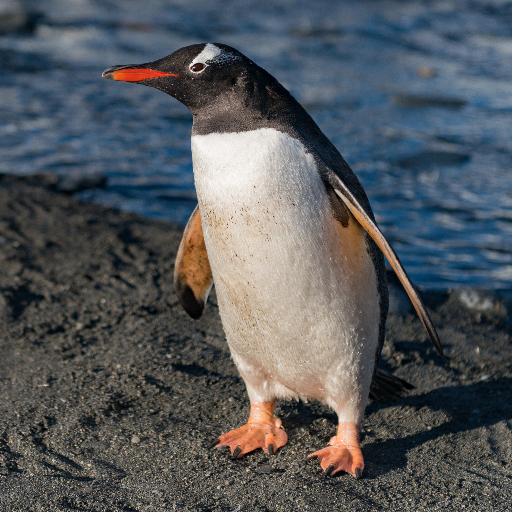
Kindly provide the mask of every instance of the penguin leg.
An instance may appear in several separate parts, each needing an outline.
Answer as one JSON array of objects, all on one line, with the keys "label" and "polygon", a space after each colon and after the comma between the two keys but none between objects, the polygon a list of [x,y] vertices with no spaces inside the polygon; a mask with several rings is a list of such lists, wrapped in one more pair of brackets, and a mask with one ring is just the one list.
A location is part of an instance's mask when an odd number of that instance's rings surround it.
[{"label": "penguin leg", "polygon": [[364,462],[359,441],[359,428],[354,422],[340,422],[338,426],[338,431],[336,436],[332,437],[329,444],[330,446],[310,454],[309,457],[318,457],[321,461],[321,466],[324,471],[324,476],[331,476],[341,471],[349,473],[357,479],[361,478],[364,467]]},{"label": "penguin leg", "polygon": [[287,435],[282,426],[281,420],[273,415],[274,409],[274,401],[270,402],[258,402],[252,403],[249,418],[247,423],[241,427],[219,437],[212,445],[217,447],[228,446],[231,450],[232,455],[234,459],[239,458],[246,454],[261,447],[268,454],[273,455],[276,451],[287,443]]}]

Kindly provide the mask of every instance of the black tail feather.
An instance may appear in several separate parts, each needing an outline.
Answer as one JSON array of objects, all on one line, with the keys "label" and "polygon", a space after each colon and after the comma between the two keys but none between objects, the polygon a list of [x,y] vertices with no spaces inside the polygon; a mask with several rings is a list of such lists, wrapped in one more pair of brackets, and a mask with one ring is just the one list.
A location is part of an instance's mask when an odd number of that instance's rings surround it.
[{"label": "black tail feather", "polygon": [[412,384],[381,369],[377,369],[374,375],[372,382],[369,396],[372,400],[376,400],[380,402],[387,402],[395,399],[405,392],[414,388]]}]

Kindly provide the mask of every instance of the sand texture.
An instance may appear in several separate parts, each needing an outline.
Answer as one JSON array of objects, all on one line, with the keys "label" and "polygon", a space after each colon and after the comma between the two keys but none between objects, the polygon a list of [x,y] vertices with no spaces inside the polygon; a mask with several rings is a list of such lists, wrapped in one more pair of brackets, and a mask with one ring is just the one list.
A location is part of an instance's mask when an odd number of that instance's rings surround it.
[{"label": "sand texture", "polygon": [[391,404],[369,403],[363,425],[362,448],[366,463],[364,478],[358,481],[348,475],[323,479],[318,462],[306,459],[308,453],[324,446],[335,431],[336,416],[320,403],[283,402],[276,409],[289,436],[289,444],[271,458],[260,451],[234,462],[224,450],[208,450],[209,440],[245,422],[249,405],[244,386],[230,358],[213,293],[202,319],[193,322],[178,304],[172,285],[173,262],[182,231],[174,226],[83,203],[53,190],[54,178],[0,176],[0,511],[164,512],[173,510],[216,511],[402,511],[439,510],[504,511],[512,509],[512,343],[508,301],[491,293],[471,290],[422,293],[447,352],[445,360],[438,356],[399,288],[392,284],[393,307],[381,366],[416,385],[415,390]]}]

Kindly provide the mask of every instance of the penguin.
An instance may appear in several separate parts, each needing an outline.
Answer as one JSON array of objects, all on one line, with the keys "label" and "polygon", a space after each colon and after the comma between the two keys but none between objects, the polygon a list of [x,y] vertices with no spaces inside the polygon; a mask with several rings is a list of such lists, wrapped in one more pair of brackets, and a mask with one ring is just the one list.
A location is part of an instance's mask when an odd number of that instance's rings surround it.
[{"label": "penguin", "polygon": [[234,459],[259,448],[271,455],[288,442],[281,420],[274,415],[275,399],[312,398],[329,405],[338,415],[338,429],[328,446],[309,455],[318,459],[326,477],[344,471],[359,479],[365,466],[358,435],[369,395],[388,397],[408,384],[376,369],[384,340],[388,301],[384,255],[395,270],[438,352],[443,355],[439,337],[425,308],[398,257],[378,227],[365,191],[348,164],[305,110],[275,78],[237,50],[224,44],[202,43],[184,47],[163,58],[150,63],[109,67],[103,74],[105,78],[142,84],[164,91],[188,107],[193,117],[191,144],[194,178],[199,203],[188,221],[178,250],[174,273],[175,290],[182,306],[193,319],[200,318],[212,286],[215,282],[220,315],[233,360],[246,385],[251,407],[247,424],[218,437],[212,445],[229,447]]}]

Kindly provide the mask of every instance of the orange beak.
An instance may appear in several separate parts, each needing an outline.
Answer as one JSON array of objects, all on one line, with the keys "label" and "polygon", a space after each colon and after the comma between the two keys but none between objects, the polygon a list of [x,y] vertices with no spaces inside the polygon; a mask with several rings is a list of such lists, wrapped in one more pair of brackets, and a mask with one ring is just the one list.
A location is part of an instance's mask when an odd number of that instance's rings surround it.
[{"label": "orange beak", "polygon": [[102,75],[105,78],[118,81],[137,82],[148,79],[164,76],[174,76],[179,77],[179,75],[171,73],[149,69],[131,68],[127,68],[115,69],[119,66],[114,66],[104,71]]}]

